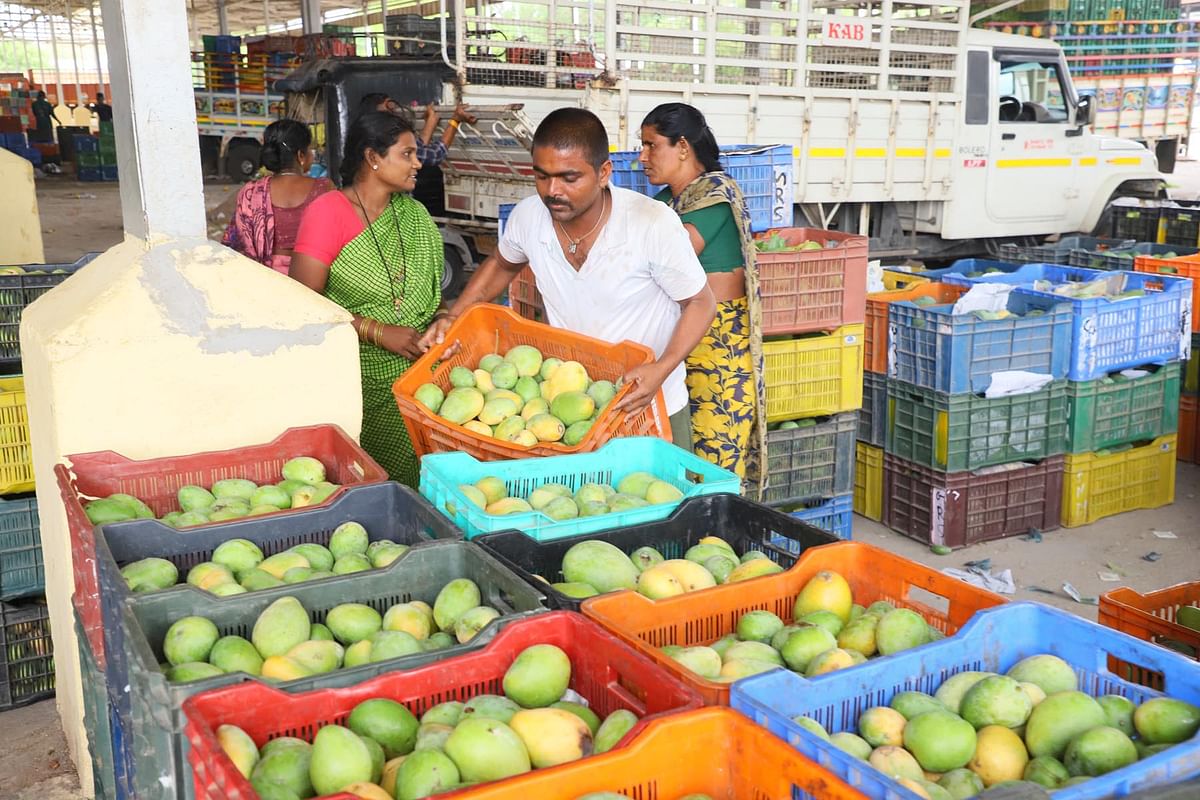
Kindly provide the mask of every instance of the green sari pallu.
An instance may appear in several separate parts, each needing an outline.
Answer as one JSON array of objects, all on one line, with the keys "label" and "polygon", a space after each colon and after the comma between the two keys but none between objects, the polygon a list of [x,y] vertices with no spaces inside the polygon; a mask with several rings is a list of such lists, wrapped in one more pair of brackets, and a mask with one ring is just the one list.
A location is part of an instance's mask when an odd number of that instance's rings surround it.
[{"label": "green sari pallu", "polygon": [[761,299],[748,207],[736,182],[723,172],[702,174],[668,203],[680,216],[719,204],[729,204],[739,234],[746,285],[746,299],[719,303],[716,318],[696,349],[687,359],[687,378],[691,407],[694,449],[698,455],[743,477],[743,491],[750,499],[761,500],[765,489],[766,421]]},{"label": "green sari pallu", "polygon": [[[441,302],[441,283],[444,265],[442,239],[433,221],[424,207],[407,195],[394,194],[388,207],[369,227],[343,247],[331,266],[324,296],[355,314],[388,325],[406,326],[424,332]],[[394,383],[413,363],[408,359],[360,339],[359,348],[363,402],[361,445],[385,470],[391,479],[416,488],[419,482],[419,464],[391,389]]]}]

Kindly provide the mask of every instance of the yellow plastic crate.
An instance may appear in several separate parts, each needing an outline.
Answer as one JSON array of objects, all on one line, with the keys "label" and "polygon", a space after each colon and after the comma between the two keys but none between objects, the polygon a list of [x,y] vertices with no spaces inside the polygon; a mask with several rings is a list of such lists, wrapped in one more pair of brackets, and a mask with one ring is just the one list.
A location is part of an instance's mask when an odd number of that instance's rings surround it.
[{"label": "yellow plastic crate", "polygon": [[886,301],[892,293],[905,293],[916,287],[930,282],[929,278],[923,277],[916,273],[894,271],[885,269],[882,273],[882,279],[884,286],[884,291],[869,294],[868,297]]},{"label": "yellow plastic crate", "polygon": [[883,473],[884,455],[881,449],[858,441],[856,445],[856,464],[854,484],[853,505],[854,512],[873,521],[881,521],[883,513]]},{"label": "yellow plastic crate", "polygon": [[864,324],[853,324],[840,327],[831,332],[811,334],[779,341],[764,341],[767,420],[774,422],[817,416],[831,415],[860,408],[862,403]]},{"label": "yellow plastic crate", "polygon": [[1132,510],[1155,508],[1172,503],[1174,499],[1176,468],[1176,434],[1159,437],[1146,445],[1119,452],[1103,453],[1066,454],[1063,485],[1062,523],[1066,528],[1089,524],[1099,519]]},{"label": "yellow plastic crate", "polygon": [[35,486],[23,376],[0,378],[0,495],[32,491]]}]

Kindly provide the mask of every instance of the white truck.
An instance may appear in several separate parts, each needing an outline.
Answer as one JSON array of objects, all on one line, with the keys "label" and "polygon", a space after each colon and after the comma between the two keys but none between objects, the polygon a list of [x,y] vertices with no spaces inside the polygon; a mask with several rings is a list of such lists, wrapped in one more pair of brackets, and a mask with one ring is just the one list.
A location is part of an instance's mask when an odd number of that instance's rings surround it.
[{"label": "white truck", "polygon": [[572,104],[592,109],[604,122],[615,150],[638,149],[640,119],[660,102],[688,102],[703,110],[720,143],[787,144],[794,149],[793,179],[786,202],[794,202],[797,223],[869,234],[873,254],[945,257],[989,252],[998,242],[1095,229],[1114,197],[1158,197],[1164,186],[1154,155],[1138,142],[1094,135],[1095,105],[1076,94],[1060,47],[1052,41],[969,28],[970,3],[965,0],[692,0],[470,0],[443,0],[442,57],[457,77],[445,85],[444,101],[494,107],[521,101],[522,112],[462,130],[444,170],[448,233],[454,237],[498,218],[499,207],[533,192],[528,149],[532,128],[551,109]]}]

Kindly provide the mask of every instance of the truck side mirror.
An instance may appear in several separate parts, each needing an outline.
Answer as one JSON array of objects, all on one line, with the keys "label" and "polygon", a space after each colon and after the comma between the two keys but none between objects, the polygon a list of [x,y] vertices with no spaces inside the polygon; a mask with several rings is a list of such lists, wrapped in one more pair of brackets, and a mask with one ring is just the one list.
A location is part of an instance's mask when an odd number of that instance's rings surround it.
[{"label": "truck side mirror", "polygon": [[1075,124],[1080,127],[1089,127],[1094,124],[1096,116],[1096,107],[1094,103],[1095,98],[1091,95],[1082,95],[1079,99],[1076,109],[1075,116]]}]

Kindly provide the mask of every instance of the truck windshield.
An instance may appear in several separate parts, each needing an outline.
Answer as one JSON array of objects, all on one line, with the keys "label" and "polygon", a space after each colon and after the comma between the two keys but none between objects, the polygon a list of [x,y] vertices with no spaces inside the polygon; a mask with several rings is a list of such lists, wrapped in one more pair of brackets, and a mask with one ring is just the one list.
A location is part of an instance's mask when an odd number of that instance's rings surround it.
[{"label": "truck windshield", "polygon": [[1001,63],[999,86],[999,118],[1002,123],[1065,123],[1068,118],[1059,66],[1055,61],[1045,62],[1030,60],[1005,59]]}]

